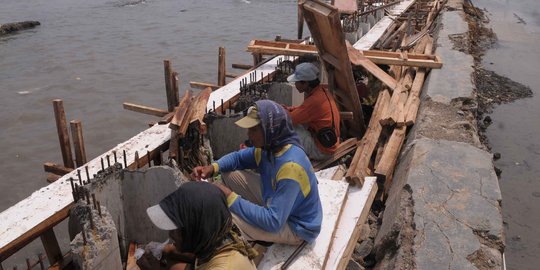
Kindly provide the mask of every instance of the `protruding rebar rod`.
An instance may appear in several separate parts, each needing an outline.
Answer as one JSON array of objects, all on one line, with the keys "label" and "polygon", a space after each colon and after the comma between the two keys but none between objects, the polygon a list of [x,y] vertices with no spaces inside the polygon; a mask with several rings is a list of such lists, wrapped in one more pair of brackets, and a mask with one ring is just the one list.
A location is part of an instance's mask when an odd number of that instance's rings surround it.
[{"label": "protruding rebar rod", "polygon": [[123,150],[123,154],[124,166],[127,170],[128,167],[127,162],[127,157],[126,152],[127,151]]},{"label": "protruding rebar rod", "polygon": [[94,225],[92,210],[90,209],[89,213],[88,211],[89,215],[90,226],[92,230],[95,230],[95,223]]},{"label": "protruding rebar rod", "polygon": [[90,191],[86,190],[85,189],[84,194],[86,198],[87,205],[90,205],[90,199],[89,192]]},{"label": "protruding rebar rod", "polygon": [[117,160],[117,156],[116,151],[113,151],[114,161],[115,165],[118,161]]},{"label": "protruding rebar rod", "polygon": [[80,183],[82,183],[82,181],[80,169],[77,170],[77,175]]},{"label": "protruding rebar rod", "polygon": [[87,179],[87,182],[90,183],[90,178],[88,166],[85,166],[85,170]]},{"label": "protruding rebar rod", "polygon": [[86,233],[84,227],[84,223],[82,223],[81,226],[81,232],[83,239],[83,244],[86,245],[87,243]]},{"label": "protruding rebar rod", "polygon": [[95,193],[93,193],[91,194],[92,200],[92,201],[94,209],[97,209],[97,207]]},{"label": "protruding rebar rod", "polygon": [[74,179],[71,177],[69,178],[72,191],[73,193],[75,191],[74,182],[73,183]]},{"label": "protruding rebar rod", "polygon": [[97,203],[97,208],[99,216],[102,217],[101,206],[100,205],[100,201],[95,202]]},{"label": "protruding rebar rod", "polygon": [[107,168],[109,168],[111,166],[110,161],[110,156],[108,155],[106,155],[107,164]]},{"label": "protruding rebar rod", "polygon": [[41,270],[45,270],[44,261],[44,256],[41,252],[39,255],[38,253],[38,259],[40,267]]},{"label": "protruding rebar rod", "polygon": [[147,158],[148,166],[151,167],[152,166],[151,163],[151,159],[149,150],[147,150]]},{"label": "protruding rebar rod", "polygon": [[104,161],[102,156],[101,159],[101,168],[103,172],[105,168],[104,167]]}]

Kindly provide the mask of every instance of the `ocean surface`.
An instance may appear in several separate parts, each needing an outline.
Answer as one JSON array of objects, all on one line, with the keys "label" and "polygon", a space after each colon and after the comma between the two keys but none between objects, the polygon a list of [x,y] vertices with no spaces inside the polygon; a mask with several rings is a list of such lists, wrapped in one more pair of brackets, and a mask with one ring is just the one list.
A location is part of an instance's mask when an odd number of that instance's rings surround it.
[{"label": "ocean surface", "polygon": [[539,269],[540,239],[540,80],[540,52],[538,48],[540,41],[540,0],[472,0],[478,8],[484,9],[490,20],[489,24],[499,38],[494,48],[490,49],[483,58],[483,65],[488,69],[530,87],[533,92],[533,97],[502,105],[496,107],[491,115],[493,122],[486,132],[493,151],[501,153],[501,159],[494,164],[503,171],[500,181],[506,237],[506,261],[507,269]]},{"label": "ocean surface", "polygon": [[[240,74],[245,71],[231,69],[231,63],[252,64],[252,55],[245,51],[250,39],[274,39],[277,34],[287,38],[296,38],[296,0],[223,0],[218,1],[200,0],[46,0],[0,0],[0,24],[19,21],[34,20],[41,22],[41,26],[0,38],[0,212],[47,184],[43,162],[62,163],[52,104],[52,99],[63,98],[67,121],[76,119],[81,120],[88,161],[147,128],[147,123],[159,118],[125,110],[121,103],[129,102],[167,109],[164,81],[163,60],[169,58],[180,77],[180,94],[189,87],[188,81],[217,83],[218,46],[225,47],[228,73]],[[25,252],[14,257],[23,267],[25,255],[34,258],[41,248],[38,241]],[[4,268],[11,268],[14,264],[5,262]],[[57,235],[61,235],[63,228],[57,228]]]}]

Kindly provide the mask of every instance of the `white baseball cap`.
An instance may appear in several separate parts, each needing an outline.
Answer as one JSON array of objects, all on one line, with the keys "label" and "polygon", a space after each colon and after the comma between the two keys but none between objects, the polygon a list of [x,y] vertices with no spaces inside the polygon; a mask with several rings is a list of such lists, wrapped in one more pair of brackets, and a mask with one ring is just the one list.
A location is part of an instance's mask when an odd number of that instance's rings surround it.
[{"label": "white baseball cap", "polygon": [[294,73],[287,78],[288,82],[307,81],[312,81],[319,78],[319,70],[314,64],[306,62],[307,63],[302,63],[296,66]]}]

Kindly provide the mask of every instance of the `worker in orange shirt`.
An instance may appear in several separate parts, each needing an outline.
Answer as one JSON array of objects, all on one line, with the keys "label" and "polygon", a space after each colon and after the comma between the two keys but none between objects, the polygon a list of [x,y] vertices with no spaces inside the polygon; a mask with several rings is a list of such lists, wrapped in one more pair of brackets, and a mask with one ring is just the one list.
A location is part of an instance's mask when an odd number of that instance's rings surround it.
[{"label": "worker in orange shirt", "polygon": [[314,64],[306,62],[296,66],[294,73],[286,79],[290,82],[294,82],[296,88],[300,93],[304,93],[304,101],[300,106],[292,107],[285,106],[291,117],[295,130],[298,134],[308,157],[313,160],[323,160],[331,156],[335,151],[339,145],[340,131],[340,115],[334,99],[332,95],[324,86],[320,84],[319,75],[319,70]]}]

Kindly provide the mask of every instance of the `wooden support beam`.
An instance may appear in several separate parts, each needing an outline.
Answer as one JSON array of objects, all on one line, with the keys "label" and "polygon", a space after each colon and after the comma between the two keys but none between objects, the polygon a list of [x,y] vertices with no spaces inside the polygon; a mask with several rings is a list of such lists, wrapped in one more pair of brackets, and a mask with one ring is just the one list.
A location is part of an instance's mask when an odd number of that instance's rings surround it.
[{"label": "wooden support beam", "polygon": [[380,135],[382,130],[382,127],[379,122],[381,116],[384,112],[390,101],[390,95],[386,89],[380,91],[378,96],[377,101],[365,135],[360,142],[355,156],[358,155],[358,157],[353,157],[353,159],[356,163],[352,165],[346,175],[346,179],[353,184],[360,185],[365,176],[369,176],[369,164]]},{"label": "wooden support beam", "polygon": [[74,168],[74,163],[72,154],[71,150],[71,146],[68,132],[66,120],[65,113],[63,105],[63,100],[59,99],[55,99],[53,102],[54,111],[56,123],[57,130],[64,166],[70,168]]},{"label": "wooden support beam", "polygon": [[46,253],[50,265],[54,264],[58,261],[62,260],[63,256],[56,237],[53,228],[49,228],[51,229],[46,230],[40,237]]},{"label": "wooden support beam", "polygon": [[208,87],[209,87],[213,90],[219,89],[220,87],[220,86],[209,83],[200,82],[190,81],[190,86],[193,88],[200,88],[204,89]]},{"label": "wooden support beam", "polygon": [[82,126],[81,121],[77,120],[71,120],[70,123],[71,133],[73,141],[75,154],[75,159],[77,167],[83,166],[87,161],[85,148],[83,135],[82,130]]},{"label": "wooden support beam", "polygon": [[304,17],[303,12],[301,6],[305,1],[306,0],[298,0],[297,15],[297,38],[302,40],[303,34]]},{"label": "wooden support beam", "polygon": [[[410,126],[414,124],[416,120],[418,110],[420,103],[420,94],[422,90],[427,70],[423,68],[420,68],[417,73],[410,91],[409,98],[406,103],[404,107],[405,121],[405,125]],[[430,53],[432,49],[433,45],[433,39],[429,36],[428,41],[425,49],[426,53]]]},{"label": "wooden support beam", "polygon": [[199,127],[199,132],[202,134],[206,134],[207,128],[206,129],[206,124],[204,121],[204,117],[206,113],[207,105],[211,92],[212,94],[212,90],[211,88],[207,88],[205,89],[199,93],[193,106],[193,113],[191,117],[190,123],[199,122],[200,126]]},{"label": "wooden support beam", "polygon": [[43,164],[45,172],[47,172],[59,175],[64,175],[74,170],[75,169],[65,167],[59,164],[57,164],[50,162],[46,162]]},{"label": "wooden support beam", "polygon": [[348,44],[347,50],[351,63],[358,66],[361,66],[369,72],[387,86],[391,89],[394,90],[398,85],[397,81],[380,68],[374,63],[363,55],[362,52],[356,49]]},{"label": "wooden support beam", "polygon": [[190,118],[191,111],[190,106],[192,102],[193,90],[186,90],[185,94],[177,108],[176,107],[175,113],[169,127],[174,130],[178,133],[180,137],[184,136],[188,125],[191,119]]},{"label": "wooden support beam", "polygon": [[226,72],[225,77],[231,78],[235,78],[239,76],[240,75],[235,74],[227,73]]},{"label": "wooden support beam", "polygon": [[384,190],[386,194],[391,184],[390,180],[390,176],[392,175],[397,162],[398,157],[402,146],[405,139],[406,125],[401,127],[396,127],[392,133],[386,146],[384,150],[383,154],[379,163],[375,170],[375,175],[383,179],[384,181]]},{"label": "wooden support beam", "polygon": [[171,112],[173,111],[176,104],[175,105],[174,91],[172,87],[172,77],[173,77],[172,73],[173,71],[171,65],[170,60],[166,59],[168,60],[164,60],[164,66],[165,86],[166,91],[167,103],[168,111]]},{"label": "wooden support beam", "polygon": [[226,66],[225,55],[226,55],[224,47],[219,47],[218,60],[218,76],[217,85],[220,86],[224,86],[226,83]]},{"label": "wooden support beam", "polygon": [[34,227],[28,230],[22,234],[16,239],[8,244],[0,248],[0,262],[3,261],[28,244],[38,237],[40,236],[68,217],[70,208],[72,207],[73,203],[71,203],[65,207]]},{"label": "wooden support beam", "polygon": [[[354,120],[343,120],[347,127],[348,136],[353,137],[359,137],[363,135],[365,131],[365,124],[362,109],[350,63],[349,57],[347,53],[347,47],[341,25],[340,15],[337,9],[329,4],[317,1],[307,1],[301,5],[303,14],[306,22],[309,28],[320,56],[323,60],[323,64],[326,68],[329,75],[329,85],[333,85],[335,89],[330,89],[332,92],[339,88],[348,98],[342,100],[341,111],[349,111],[353,112]],[[329,69],[330,65],[340,72],[334,72]]]},{"label": "wooden support beam", "polygon": [[123,106],[124,109],[132,111],[146,114],[155,116],[162,117],[168,114],[169,112],[165,110],[151,107],[132,103],[125,102],[124,101]]},{"label": "wooden support beam", "polygon": [[[359,53],[377,65],[394,65],[418,67],[437,68],[441,68],[443,64],[438,56],[427,54],[400,52],[394,52],[374,50],[358,50]],[[293,56],[318,55],[317,48],[313,45],[291,43],[283,42],[259,40],[251,40],[246,50],[253,53],[259,53],[265,55],[288,55]],[[338,61],[330,55],[326,54],[321,57],[328,57],[331,59],[326,60],[335,66],[339,66]],[[350,56],[350,58],[357,57],[354,55]]]}]

